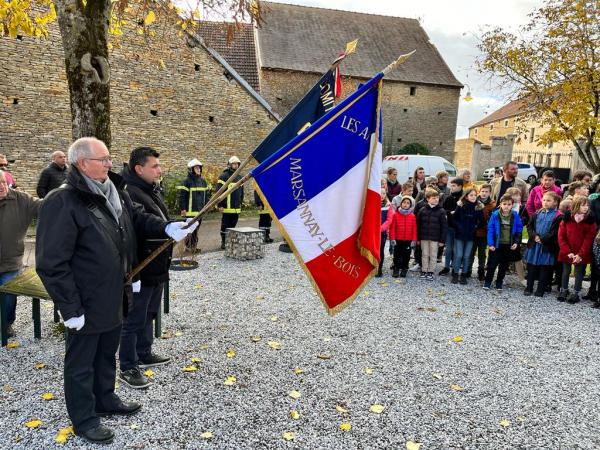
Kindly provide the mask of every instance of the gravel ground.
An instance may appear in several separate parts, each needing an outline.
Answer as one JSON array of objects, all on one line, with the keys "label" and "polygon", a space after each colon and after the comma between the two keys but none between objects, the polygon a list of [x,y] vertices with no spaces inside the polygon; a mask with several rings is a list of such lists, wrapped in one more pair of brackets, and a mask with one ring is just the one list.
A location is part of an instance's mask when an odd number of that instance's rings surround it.
[{"label": "gravel ground", "polygon": [[[329,318],[292,255],[277,252],[277,245],[269,245],[264,260],[245,262],[226,260],[221,252],[200,256],[201,270],[171,273],[172,311],[163,321],[166,337],[155,344],[157,352],[174,357],[170,365],[156,368],[152,387],[137,392],[120,385],[116,392],[125,399],[143,402],[143,410],[134,417],[104,420],[116,432],[115,442],[106,448],[172,449],[195,448],[406,448],[407,441],[422,443],[421,449],[600,449],[600,360],[599,313],[587,301],[574,306],[556,302],[553,294],[542,299],[522,296],[522,287],[487,292],[474,285],[452,285],[444,276],[430,283],[411,274],[405,281],[391,278],[374,279],[355,303],[337,316]],[[33,341],[28,302],[22,299],[18,312],[18,348],[0,350],[0,449],[52,449],[58,430],[69,425],[62,390],[63,340],[52,336],[52,306],[43,307],[43,340]],[[90,448],[80,439],[72,436],[62,448]],[[195,372],[181,371],[195,357],[201,359]],[[34,417],[44,423],[33,430],[23,425]],[[45,401],[40,397],[45,391],[55,394],[55,400]],[[380,415],[369,410],[374,403],[385,407]],[[237,378],[232,386],[223,383],[231,375]],[[286,442],[283,433],[294,432],[294,439]],[[351,430],[341,431],[341,423],[351,423]],[[288,395],[294,389],[301,394],[296,400]],[[297,420],[289,416],[293,409],[300,413]],[[201,437],[209,431],[213,438]]]}]

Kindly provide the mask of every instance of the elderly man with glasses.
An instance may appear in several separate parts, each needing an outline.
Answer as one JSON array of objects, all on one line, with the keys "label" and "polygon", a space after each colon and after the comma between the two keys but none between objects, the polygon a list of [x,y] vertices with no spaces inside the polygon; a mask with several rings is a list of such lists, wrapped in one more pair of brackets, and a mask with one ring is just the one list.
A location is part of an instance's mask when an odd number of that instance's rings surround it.
[{"label": "elderly man with glasses", "polygon": [[44,200],[40,211],[37,231],[36,256],[37,271],[50,296],[58,307],[68,332],[64,369],[64,385],[67,410],[76,434],[93,443],[110,443],[115,435],[110,429],[100,424],[99,416],[134,414],[142,407],[137,402],[124,402],[115,394],[116,354],[120,339],[122,321],[132,295],[139,283],[128,284],[125,278],[135,264],[136,243],[139,238],[163,238],[167,235],[178,242],[194,230],[194,225],[186,229],[184,222],[169,223],[158,217],[144,212],[141,206],[133,203],[124,188],[125,183],[119,175],[110,171],[112,164],[111,157],[104,143],[94,138],[79,138],[69,147],[68,160],[71,167],[64,186],[51,192]]}]

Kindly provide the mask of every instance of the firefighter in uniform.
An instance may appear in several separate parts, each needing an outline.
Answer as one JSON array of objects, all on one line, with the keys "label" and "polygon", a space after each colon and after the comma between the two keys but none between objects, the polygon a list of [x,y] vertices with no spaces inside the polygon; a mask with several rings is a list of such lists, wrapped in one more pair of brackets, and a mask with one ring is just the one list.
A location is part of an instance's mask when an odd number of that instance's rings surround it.
[{"label": "firefighter in uniform", "polygon": [[[182,217],[195,217],[208,201],[210,197],[211,186],[202,175],[203,165],[199,160],[194,158],[187,163],[188,171],[188,175],[177,188],[180,212]],[[198,237],[198,227],[189,237],[186,241],[186,250],[193,253],[200,251],[197,249]],[[198,222],[200,227],[201,222],[201,218]]]},{"label": "firefighter in uniform", "polygon": [[259,208],[259,229],[263,230],[265,234],[264,237],[264,243],[272,243],[273,239],[270,236],[270,231],[272,224],[272,220],[269,209],[264,205],[257,191],[255,189],[254,194],[255,205]]},{"label": "firefighter in uniform", "polygon": [[[241,211],[242,203],[244,196],[244,190],[242,185],[233,191],[228,191],[228,195],[217,206],[222,213],[221,230],[221,249],[225,249],[226,228],[235,228],[237,224]],[[220,187],[225,184],[237,169],[241,162],[237,156],[232,156],[228,161],[228,166],[220,176],[218,182]],[[227,188],[229,190],[231,185],[242,179],[239,175],[232,180]]]}]

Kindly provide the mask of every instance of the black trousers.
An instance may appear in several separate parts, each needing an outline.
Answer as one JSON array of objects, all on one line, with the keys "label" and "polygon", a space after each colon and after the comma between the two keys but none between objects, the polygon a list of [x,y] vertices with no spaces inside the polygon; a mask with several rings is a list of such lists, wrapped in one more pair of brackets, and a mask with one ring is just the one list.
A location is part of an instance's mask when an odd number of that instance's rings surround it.
[{"label": "black trousers", "polygon": [[551,278],[553,270],[553,266],[549,265],[536,265],[527,263],[527,291],[533,291],[534,284],[536,279],[539,280],[536,292],[543,294],[546,290],[546,288],[551,281]]},{"label": "black trousers", "polygon": [[113,409],[118,405],[120,400],[115,393],[116,361],[116,354],[120,339],[121,325],[111,330],[103,333],[93,334],[82,334],[68,333],[64,366],[64,388],[67,411],[76,432],[84,432],[99,425],[100,421],[95,411],[103,412]]},{"label": "black trousers", "polygon": [[510,244],[501,244],[494,251],[490,251],[487,264],[487,271],[485,275],[485,284],[491,284],[494,278],[494,274],[497,268],[498,272],[496,279],[497,284],[501,285],[504,279],[510,263],[509,257],[510,251]]},{"label": "black trousers", "polygon": [[119,352],[120,370],[125,371],[137,367],[140,358],[145,358],[150,356],[154,337],[153,328],[153,321],[156,317],[160,308],[163,291],[164,283],[152,286],[142,286],[140,292],[133,294],[133,304],[123,322]]},{"label": "black trousers", "polygon": [[422,250],[420,245],[418,245],[415,247],[414,254],[414,260],[417,265],[422,266]]},{"label": "black trousers", "polygon": [[572,268],[574,266],[575,277],[574,282],[574,290],[578,295],[581,290],[583,279],[585,274],[585,270],[587,265],[572,265],[568,263],[563,263],[563,270],[561,283],[561,287],[562,291],[567,291],[569,286],[569,281]]},{"label": "black trousers", "polygon": [[223,213],[222,216],[220,233],[223,241],[224,241],[227,231],[226,233],[227,228],[235,228],[237,224],[239,217],[239,213]]},{"label": "black trousers", "polygon": [[387,239],[387,232],[382,232],[381,234],[380,253],[379,272],[381,272],[383,266],[385,254],[385,246]]},{"label": "black trousers", "polygon": [[[470,265],[472,271],[472,268],[476,254],[478,258],[478,274],[482,274],[485,272],[486,264],[487,236],[480,237],[476,236],[474,242],[470,258]],[[492,253],[494,253],[490,251],[490,258]]]},{"label": "black trousers", "polygon": [[397,270],[407,270],[409,263],[411,251],[411,241],[396,241],[396,244],[394,248],[394,256],[393,254],[394,268]]},{"label": "black trousers", "polygon": [[272,225],[272,218],[270,214],[268,213],[262,213],[262,211],[259,215],[259,223],[258,225],[260,229],[270,229]]}]

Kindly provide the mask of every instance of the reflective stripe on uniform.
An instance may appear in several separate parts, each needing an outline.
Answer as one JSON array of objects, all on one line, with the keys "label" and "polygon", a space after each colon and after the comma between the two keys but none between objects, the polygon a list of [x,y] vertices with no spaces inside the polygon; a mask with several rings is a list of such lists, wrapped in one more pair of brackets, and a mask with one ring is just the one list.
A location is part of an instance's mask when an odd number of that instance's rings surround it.
[{"label": "reflective stripe on uniform", "polygon": [[241,208],[238,209],[224,208],[222,212],[225,213],[233,213],[240,214],[241,212]]}]

